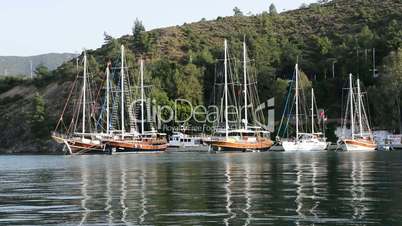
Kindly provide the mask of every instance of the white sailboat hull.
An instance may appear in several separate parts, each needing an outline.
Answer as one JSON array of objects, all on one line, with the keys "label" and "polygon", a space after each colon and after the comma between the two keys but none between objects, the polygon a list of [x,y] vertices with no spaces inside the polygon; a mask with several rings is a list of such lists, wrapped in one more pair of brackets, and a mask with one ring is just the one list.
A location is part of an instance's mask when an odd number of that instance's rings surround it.
[{"label": "white sailboat hull", "polygon": [[323,141],[304,140],[300,141],[284,141],[282,142],[282,146],[286,153],[287,152],[296,152],[300,151],[301,152],[318,151],[322,151],[326,149],[327,147],[327,143],[324,141]]}]

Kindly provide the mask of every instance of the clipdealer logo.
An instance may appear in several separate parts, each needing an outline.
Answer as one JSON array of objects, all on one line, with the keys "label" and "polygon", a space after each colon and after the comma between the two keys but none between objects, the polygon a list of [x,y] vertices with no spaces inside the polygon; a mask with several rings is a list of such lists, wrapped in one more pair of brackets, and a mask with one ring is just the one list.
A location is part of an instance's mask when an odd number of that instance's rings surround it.
[{"label": "clipdealer logo", "polygon": [[[158,105],[155,99],[146,98],[142,104],[141,99],[137,99],[130,104],[129,111],[131,111],[136,118],[136,122],[142,123],[141,108],[144,111],[143,116],[144,123],[153,123],[157,125],[157,129],[162,129],[169,130],[169,128],[165,125],[174,123],[181,125],[190,125],[190,122],[197,124],[203,124],[202,128],[196,126],[191,129],[198,130],[213,130],[204,125],[215,125],[221,121],[222,117],[225,113],[225,107],[216,105],[193,105],[190,100],[182,99],[177,99],[170,105]],[[255,107],[249,105],[247,109],[250,115],[257,115],[262,114],[267,119],[265,122],[261,122],[257,119],[253,119],[253,123],[258,126],[272,132],[275,128],[275,99],[272,98]],[[236,123],[239,121],[234,119],[246,111],[244,106],[239,107],[234,105],[227,105],[228,123]],[[241,123],[245,123],[243,119]]]}]

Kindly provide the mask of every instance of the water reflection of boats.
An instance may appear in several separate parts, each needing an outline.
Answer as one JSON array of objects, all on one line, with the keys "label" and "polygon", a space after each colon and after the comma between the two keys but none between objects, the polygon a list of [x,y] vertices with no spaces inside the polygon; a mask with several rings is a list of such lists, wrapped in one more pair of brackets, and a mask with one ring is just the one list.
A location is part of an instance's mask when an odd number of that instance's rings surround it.
[{"label": "water reflection of boats", "polygon": [[352,163],[351,179],[352,181],[350,190],[352,198],[351,203],[353,210],[353,218],[356,219],[360,220],[365,218],[366,214],[366,207],[364,204],[366,193],[364,185],[365,177],[365,169],[364,162],[362,161],[357,161],[353,160]]},{"label": "water reflection of boats", "polygon": [[295,221],[296,225],[303,225],[307,222],[311,222],[312,226],[316,222],[324,222],[327,220],[322,217],[324,214],[322,208],[319,208],[322,201],[327,199],[322,196],[326,194],[326,186],[322,186],[322,184],[320,181],[321,175],[325,175],[325,169],[318,166],[319,164],[319,160],[315,158],[317,156],[313,156],[309,160],[308,159],[309,163],[300,158],[296,159],[296,179],[295,183],[296,187],[296,196],[295,200],[296,206],[296,211],[297,217]]},{"label": "water reflection of boats", "polygon": [[248,163],[245,167],[244,165],[245,169],[244,182],[245,186],[244,191],[244,195],[246,200],[245,207],[242,211],[246,214],[247,217],[244,226],[250,225],[252,217],[251,209],[252,205],[252,202],[250,194],[251,187],[250,178],[250,168]]},{"label": "water reflection of boats", "polygon": [[121,210],[121,216],[120,221],[126,225],[143,225],[146,220],[146,216],[148,215],[147,180],[147,172],[144,165],[140,163],[138,170],[133,171],[127,170],[128,165],[129,165],[126,158],[120,157],[120,161],[119,174],[120,178],[119,193],[119,206],[114,208]]},{"label": "water reflection of boats", "polygon": [[226,197],[226,206],[227,216],[228,217],[224,218],[224,224],[227,225],[231,225],[230,220],[235,218],[237,214],[232,211],[232,203],[233,205],[232,196],[232,192],[231,188],[232,182],[231,171],[231,167],[229,163],[227,162],[226,161],[225,174],[226,182],[224,186],[226,193],[225,191]]},{"label": "water reflection of boats", "polygon": [[85,166],[81,168],[81,175],[82,179],[81,184],[81,194],[83,197],[81,200],[81,207],[83,210],[81,220],[79,224],[80,225],[84,225],[87,219],[90,212],[90,210],[87,206],[87,204],[90,199],[90,197],[88,193],[88,187],[90,175],[90,172],[86,165],[83,165]]},{"label": "water reflection of boats", "polygon": [[147,201],[146,192],[147,188],[146,183],[146,174],[145,170],[143,170],[141,171],[140,182],[141,180],[140,185],[141,203],[141,214],[139,217],[139,222],[140,224],[144,224],[146,215],[148,214],[147,207]]},{"label": "water reflection of boats", "polygon": [[127,216],[128,208],[126,203],[128,190],[127,187],[127,171],[125,161],[125,159],[121,158],[122,162],[120,162],[120,169],[121,173],[120,178],[120,204],[122,213],[121,214],[121,222],[127,223]]},{"label": "water reflection of boats", "polygon": [[[114,221],[113,215],[114,213],[114,209],[112,205],[113,198],[112,193],[112,175],[110,170],[106,170],[105,174],[106,178],[106,187],[105,191],[106,201],[105,210],[108,214],[107,215],[108,221],[108,225],[112,225]],[[110,164],[106,164],[106,169],[108,169],[110,168]],[[107,163],[109,163],[108,161]]]},{"label": "water reflection of boats", "polygon": [[295,201],[296,205],[296,212],[298,216],[296,223],[298,226],[300,222],[299,221],[305,218],[305,216],[303,212],[303,201],[304,195],[303,191],[304,187],[303,181],[302,181],[304,176],[303,173],[303,167],[301,163],[297,161],[296,166],[296,179],[295,183],[297,187],[296,188],[296,197]]},{"label": "water reflection of boats", "polygon": [[313,205],[311,209],[310,208],[310,213],[313,215],[314,219],[318,219],[318,216],[317,209],[320,203],[319,199],[319,195],[320,195],[317,181],[318,173],[318,169],[316,160],[311,163],[312,177],[311,181],[312,189],[312,199]]}]

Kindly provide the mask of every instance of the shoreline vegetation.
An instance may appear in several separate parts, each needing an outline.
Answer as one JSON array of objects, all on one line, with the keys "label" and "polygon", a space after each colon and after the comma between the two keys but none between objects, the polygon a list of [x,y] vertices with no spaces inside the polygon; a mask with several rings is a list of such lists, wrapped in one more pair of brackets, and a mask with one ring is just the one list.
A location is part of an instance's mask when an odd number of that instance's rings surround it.
[{"label": "shoreline vegetation", "polygon": [[[330,119],[327,128],[327,136],[330,141],[337,141],[334,132],[337,126],[336,119],[342,118],[343,90],[347,82],[347,77],[350,72],[361,79],[363,88],[367,91],[368,105],[374,129],[382,129],[401,134],[402,70],[402,2],[390,0],[334,0],[304,5],[300,9],[278,13],[273,5],[261,14],[245,16],[241,9],[234,8],[234,16],[222,17],[209,21],[203,19],[198,22],[147,31],[140,20],[135,20],[133,27],[132,34],[117,38],[104,34],[104,44],[96,50],[87,50],[88,60],[88,67],[96,83],[102,84],[105,77],[104,69],[109,61],[118,58],[120,51],[120,44],[126,46],[128,66],[132,68],[133,74],[138,72],[138,59],[143,58],[147,67],[149,82],[153,88],[150,96],[160,105],[171,105],[176,98],[188,99],[194,104],[210,105],[216,68],[222,58],[222,41],[227,38],[233,54],[240,53],[244,36],[249,50],[249,57],[253,59],[251,68],[256,74],[260,99],[267,100],[274,96],[276,121],[280,120],[294,64],[298,62],[303,72],[301,76],[306,78],[303,87],[308,91],[312,86],[316,91],[316,98]],[[59,153],[62,149],[49,138],[58,120],[72,83],[77,74],[76,59],[72,59],[52,71],[41,65],[35,68],[35,78],[0,76],[0,153]],[[186,107],[181,107],[179,115],[187,115]],[[234,58],[241,59],[240,55],[234,54]]]}]

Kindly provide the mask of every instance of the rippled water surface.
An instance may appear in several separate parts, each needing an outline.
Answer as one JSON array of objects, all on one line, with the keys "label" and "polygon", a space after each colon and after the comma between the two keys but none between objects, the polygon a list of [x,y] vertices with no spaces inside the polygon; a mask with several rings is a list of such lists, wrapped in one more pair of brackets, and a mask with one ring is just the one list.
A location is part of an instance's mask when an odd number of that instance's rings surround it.
[{"label": "rippled water surface", "polygon": [[212,154],[189,153],[181,154],[144,154],[105,156],[0,156],[0,224],[9,225],[51,225],[55,224],[84,225],[277,225],[402,225],[402,152],[384,153],[376,153],[266,153]]}]

